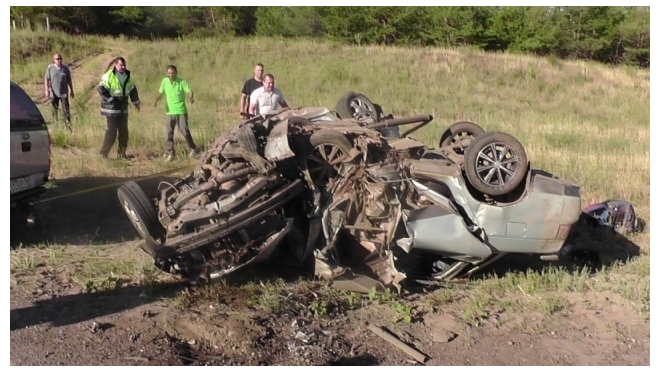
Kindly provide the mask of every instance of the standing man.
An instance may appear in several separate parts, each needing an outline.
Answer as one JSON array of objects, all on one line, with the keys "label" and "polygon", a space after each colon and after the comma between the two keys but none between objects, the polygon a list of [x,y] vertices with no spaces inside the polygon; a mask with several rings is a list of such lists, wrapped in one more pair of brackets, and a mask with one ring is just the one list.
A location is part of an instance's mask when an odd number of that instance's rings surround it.
[{"label": "standing man", "polygon": [[58,53],[53,56],[53,63],[47,67],[44,78],[44,95],[50,98],[53,119],[57,120],[60,100],[61,101],[63,118],[67,129],[71,131],[69,103],[68,97],[70,92],[70,97],[74,99],[74,96],[71,73],[68,67],[62,64],[62,55]]},{"label": "standing man", "polygon": [[275,87],[274,76],[271,74],[265,74],[263,81],[263,87],[257,89],[250,95],[250,101],[249,112],[250,116],[265,114],[272,110],[277,109],[278,102],[283,108],[288,108],[288,105],[281,91]]},{"label": "standing man", "polygon": [[130,72],[126,67],[126,60],[122,57],[118,57],[113,60],[114,65],[112,69],[107,71],[101,78],[98,90],[101,100],[101,114],[106,116],[107,126],[102,147],[100,151],[101,156],[106,158],[118,135],[118,158],[123,159],[127,159],[126,150],[128,143],[128,114],[129,98],[138,113],[140,110],[140,102],[137,88],[134,83]]},{"label": "standing man", "polygon": [[165,161],[170,162],[175,158],[174,143],[174,130],[177,125],[182,135],[183,135],[190,150],[190,157],[194,157],[198,152],[188,127],[188,114],[185,99],[186,92],[189,96],[189,102],[194,104],[194,92],[190,89],[187,80],[177,77],[177,67],[171,64],[167,68],[167,77],[162,80],[159,89],[159,93],[153,106],[156,107],[164,93],[166,97],[166,118],[165,122],[166,132],[166,148],[167,156]]},{"label": "standing man", "polygon": [[247,113],[248,108],[251,102],[250,97],[253,91],[263,86],[263,77],[264,67],[262,63],[257,63],[254,68],[254,77],[245,81],[241,92],[241,96],[239,106],[239,113],[241,118],[245,119],[249,117]]}]

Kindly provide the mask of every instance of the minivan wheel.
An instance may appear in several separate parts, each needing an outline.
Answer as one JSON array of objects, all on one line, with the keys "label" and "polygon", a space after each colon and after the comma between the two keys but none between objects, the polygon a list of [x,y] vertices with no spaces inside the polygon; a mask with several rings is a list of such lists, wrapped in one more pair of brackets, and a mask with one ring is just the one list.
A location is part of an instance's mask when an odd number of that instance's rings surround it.
[{"label": "minivan wheel", "polygon": [[139,185],[135,181],[130,181],[119,187],[117,192],[120,203],[124,211],[140,236],[149,242],[155,244],[164,242],[165,234],[165,229],[159,222],[155,206]]}]

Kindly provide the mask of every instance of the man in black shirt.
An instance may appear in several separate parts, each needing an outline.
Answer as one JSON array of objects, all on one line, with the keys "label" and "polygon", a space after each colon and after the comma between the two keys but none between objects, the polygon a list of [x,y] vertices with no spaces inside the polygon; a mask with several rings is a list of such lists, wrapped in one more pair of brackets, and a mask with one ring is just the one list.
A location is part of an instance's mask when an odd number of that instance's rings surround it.
[{"label": "man in black shirt", "polygon": [[249,100],[252,92],[257,89],[263,86],[263,80],[264,67],[262,63],[257,63],[254,68],[254,77],[245,81],[241,93],[240,104],[239,102],[240,108],[239,113],[241,117],[245,119],[249,117],[247,111],[250,104]]}]

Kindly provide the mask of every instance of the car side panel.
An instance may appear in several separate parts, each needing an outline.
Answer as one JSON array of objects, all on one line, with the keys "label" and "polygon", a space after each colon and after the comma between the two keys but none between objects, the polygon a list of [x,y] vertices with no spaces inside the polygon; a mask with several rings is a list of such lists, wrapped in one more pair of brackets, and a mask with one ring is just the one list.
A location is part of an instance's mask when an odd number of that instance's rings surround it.
[{"label": "car side panel", "polygon": [[537,174],[532,178],[531,186],[526,195],[518,202],[509,205],[499,206],[483,204],[478,204],[476,212],[478,221],[488,237],[490,243],[501,252],[544,254],[552,254],[560,250],[571,227],[579,218],[581,211],[581,201],[578,190],[574,190],[575,186],[561,180]]}]

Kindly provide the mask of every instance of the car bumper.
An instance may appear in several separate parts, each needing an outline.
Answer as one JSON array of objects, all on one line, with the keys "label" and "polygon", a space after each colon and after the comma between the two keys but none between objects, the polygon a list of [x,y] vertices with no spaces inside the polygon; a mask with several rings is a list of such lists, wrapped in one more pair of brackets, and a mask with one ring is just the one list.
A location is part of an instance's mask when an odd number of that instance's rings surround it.
[{"label": "car bumper", "polygon": [[17,206],[17,204],[27,202],[32,199],[37,197],[45,192],[46,188],[42,186],[34,188],[28,190],[17,193],[11,195],[10,200],[11,207]]}]

